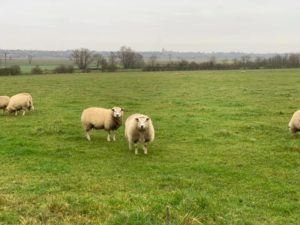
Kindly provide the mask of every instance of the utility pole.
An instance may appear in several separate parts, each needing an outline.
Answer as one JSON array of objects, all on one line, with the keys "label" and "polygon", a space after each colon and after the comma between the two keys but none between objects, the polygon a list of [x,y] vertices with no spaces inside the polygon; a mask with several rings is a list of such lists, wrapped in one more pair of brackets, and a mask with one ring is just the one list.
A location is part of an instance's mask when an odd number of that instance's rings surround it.
[{"label": "utility pole", "polygon": [[7,52],[5,52],[4,55],[4,61],[5,59],[4,64],[5,69],[6,68],[7,56]]}]

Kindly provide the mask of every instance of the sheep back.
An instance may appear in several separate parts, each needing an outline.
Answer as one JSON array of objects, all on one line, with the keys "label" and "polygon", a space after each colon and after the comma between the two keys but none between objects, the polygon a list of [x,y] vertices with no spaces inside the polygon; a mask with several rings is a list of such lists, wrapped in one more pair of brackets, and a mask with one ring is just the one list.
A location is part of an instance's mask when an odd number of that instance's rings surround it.
[{"label": "sheep back", "polygon": [[119,128],[115,125],[115,123],[113,117],[113,113],[111,109],[99,108],[95,107],[91,107],[86,109],[82,112],[81,121],[84,127],[90,127],[96,129],[104,129],[107,131]]},{"label": "sheep back", "polygon": [[18,94],[11,97],[9,103],[7,107],[8,112],[11,112],[19,110],[26,108],[27,109],[31,109],[32,105],[32,99],[31,95],[27,94],[20,93],[22,94]]}]

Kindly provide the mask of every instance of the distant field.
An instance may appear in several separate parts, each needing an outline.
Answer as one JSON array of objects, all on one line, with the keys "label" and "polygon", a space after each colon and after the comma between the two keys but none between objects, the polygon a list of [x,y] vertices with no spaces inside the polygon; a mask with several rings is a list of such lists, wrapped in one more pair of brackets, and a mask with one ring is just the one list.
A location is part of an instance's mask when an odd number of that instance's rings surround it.
[{"label": "distant field", "polygon": [[[11,95],[24,91],[32,93],[36,110],[23,117],[0,115],[0,224],[53,224],[160,225],[164,224],[166,208],[170,207],[172,225],[224,224],[300,224],[300,133],[295,141],[288,132],[287,125],[293,112],[300,108],[300,70],[260,70],[243,72],[237,71],[183,72],[139,73],[135,72],[88,74],[0,77],[0,95]],[[152,117],[156,131],[156,140],[149,148],[149,155],[136,155],[128,150],[124,135],[124,125],[120,129],[115,143],[106,143],[106,135],[104,131],[93,132],[91,144],[85,139],[80,122],[80,115],[83,109],[90,106],[111,107],[115,105],[122,106],[127,110],[125,117],[136,112],[144,113]]]},{"label": "distant field", "polygon": [[[17,59],[7,60],[7,64],[8,66],[13,65],[18,65],[21,67],[22,73],[30,73],[32,68],[36,66],[38,66],[44,70],[52,70],[59,65],[71,65],[72,63],[73,62],[67,59],[35,59],[34,57],[31,64],[29,64],[28,59]],[[2,59],[2,61],[2,66],[4,63]]]}]

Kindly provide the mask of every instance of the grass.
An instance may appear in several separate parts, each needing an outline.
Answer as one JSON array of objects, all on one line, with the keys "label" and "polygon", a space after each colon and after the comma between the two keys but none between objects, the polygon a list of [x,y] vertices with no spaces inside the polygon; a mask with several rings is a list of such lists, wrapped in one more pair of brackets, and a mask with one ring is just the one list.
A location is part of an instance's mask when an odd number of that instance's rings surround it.
[{"label": "grass", "polygon": [[[7,116],[0,115],[0,224],[56,224],[159,225],[164,224],[166,208],[170,207],[172,225],[227,224],[300,224],[300,137],[292,140],[287,128],[287,124],[292,114],[300,105],[300,70],[260,70],[243,72],[235,71],[131,73],[112,73],[88,74],[0,77],[0,95],[11,95],[24,91],[32,93],[36,110],[23,117]],[[136,112],[144,113],[152,117],[156,131],[156,139],[149,147],[149,155],[140,154],[136,156],[128,150],[123,134],[124,126],[119,129],[116,143],[106,143],[106,134],[102,131],[94,132],[90,143],[85,139],[80,122],[80,115],[83,109],[90,106],[110,107],[115,105],[123,107],[127,110],[125,117]]]}]

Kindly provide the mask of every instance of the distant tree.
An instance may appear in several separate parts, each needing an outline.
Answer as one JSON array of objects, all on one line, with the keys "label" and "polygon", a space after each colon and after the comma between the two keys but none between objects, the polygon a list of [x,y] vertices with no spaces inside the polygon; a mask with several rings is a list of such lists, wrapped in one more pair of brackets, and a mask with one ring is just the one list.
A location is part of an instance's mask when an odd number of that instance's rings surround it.
[{"label": "distant tree", "polygon": [[103,57],[101,54],[94,54],[93,56],[96,66],[96,67],[98,70],[101,65],[101,61]]},{"label": "distant tree", "polygon": [[132,68],[136,68],[140,67],[144,64],[143,57],[141,54],[137,53],[134,52],[130,47],[122,46],[118,52],[117,54],[123,67],[123,68],[128,69]]},{"label": "distant tree", "polygon": [[247,68],[250,61],[250,56],[246,55],[242,56],[241,58],[243,69],[246,69]]},{"label": "distant tree", "polygon": [[28,62],[31,66],[33,57],[32,55],[28,55]]},{"label": "distant tree", "polygon": [[117,55],[115,53],[111,52],[110,53],[110,54],[108,58],[108,61],[107,70],[112,72],[116,71],[117,67]]},{"label": "distant tree", "polygon": [[7,54],[9,53],[5,52],[4,53],[4,66],[6,69],[7,61]]},{"label": "distant tree", "polygon": [[38,66],[36,66],[32,68],[31,73],[34,74],[43,74],[43,70]]},{"label": "distant tree", "polygon": [[149,59],[150,60],[150,64],[153,68],[154,67],[157,61],[157,56],[155,55],[151,55]]},{"label": "distant tree", "polygon": [[77,49],[72,52],[71,56],[70,57],[72,61],[73,59],[74,64],[76,64],[80,70],[84,71],[88,71],[88,67],[92,62],[94,58],[93,59],[93,55],[91,51],[87,49],[83,48],[79,49]]},{"label": "distant tree", "polygon": [[107,60],[103,57],[100,62],[101,67],[101,71],[103,72],[107,70],[108,68],[108,64]]}]

